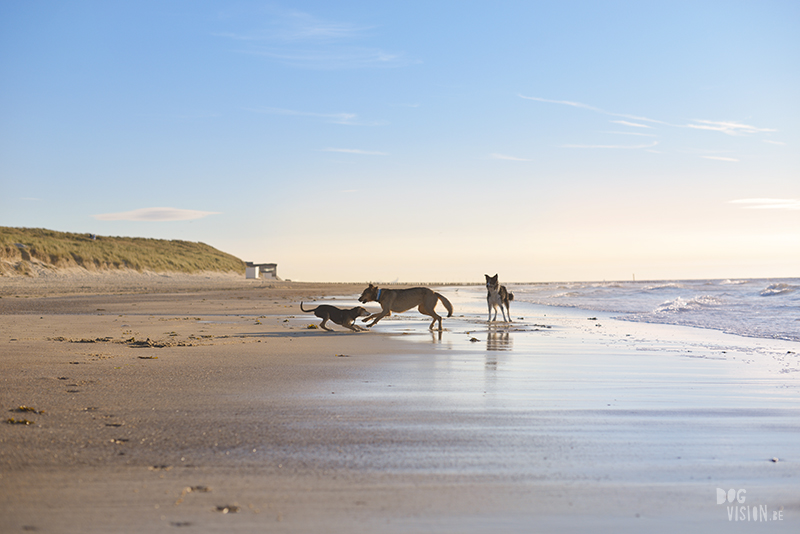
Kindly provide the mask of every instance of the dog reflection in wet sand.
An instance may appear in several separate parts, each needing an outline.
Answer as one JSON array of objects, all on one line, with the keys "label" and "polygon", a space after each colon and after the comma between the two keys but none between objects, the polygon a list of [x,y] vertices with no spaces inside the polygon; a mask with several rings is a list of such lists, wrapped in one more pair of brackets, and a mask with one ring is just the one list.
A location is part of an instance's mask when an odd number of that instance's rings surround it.
[{"label": "dog reflection in wet sand", "polygon": [[372,302],[378,302],[382,308],[381,312],[373,314],[362,320],[366,322],[372,320],[368,327],[373,326],[384,317],[390,316],[392,312],[401,313],[417,306],[419,312],[433,318],[429,327],[430,331],[434,329],[434,325],[438,322],[438,330],[442,332],[442,318],[433,310],[440,300],[448,312],[447,318],[453,315],[453,308],[449,300],[440,294],[424,287],[420,287],[401,289],[382,289],[369,283],[369,287],[364,290],[358,300],[363,303]]}]

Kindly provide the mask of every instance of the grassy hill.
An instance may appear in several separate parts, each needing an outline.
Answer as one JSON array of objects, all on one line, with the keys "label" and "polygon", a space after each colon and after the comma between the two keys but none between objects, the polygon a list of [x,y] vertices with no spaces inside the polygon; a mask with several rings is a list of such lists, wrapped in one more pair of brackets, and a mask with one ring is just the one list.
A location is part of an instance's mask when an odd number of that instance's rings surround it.
[{"label": "grassy hill", "polygon": [[242,260],[202,243],[175,240],[98,236],[94,239],[88,234],[79,234],[39,229],[0,227],[0,276],[17,275],[33,275],[42,269],[57,270],[80,267],[90,271],[129,269],[138,271],[191,273],[210,272],[229,272],[244,273],[245,265]]}]

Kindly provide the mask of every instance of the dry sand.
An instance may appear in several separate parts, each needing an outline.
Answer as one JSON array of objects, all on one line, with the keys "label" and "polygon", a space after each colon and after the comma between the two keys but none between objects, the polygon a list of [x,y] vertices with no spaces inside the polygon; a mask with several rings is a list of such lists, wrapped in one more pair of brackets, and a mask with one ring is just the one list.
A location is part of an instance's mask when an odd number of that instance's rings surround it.
[{"label": "dry sand", "polygon": [[[428,321],[412,311],[362,334],[307,328],[320,320],[299,312],[299,301],[323,297],[348,308],[364,286],[252,281],[223,276],[91,276],[44,280],[0,279],[0,408],[4,416],[34,424],[0,424],[0,532],[676,532],[796,532],[800,526],[800,413],[794,360],[780,357],[797,349],[796,344],[764,344],[685,328],[622,324],[601,317],[588,323],[585,314],[530,308],[512,327],[486,327],[478,290],[445,288],[458,309],[441,336],[426,331]],[[763,506],[770,522],[728,521],[728,504],[716,504],[716,489],[746,489],[744,506]]]}]

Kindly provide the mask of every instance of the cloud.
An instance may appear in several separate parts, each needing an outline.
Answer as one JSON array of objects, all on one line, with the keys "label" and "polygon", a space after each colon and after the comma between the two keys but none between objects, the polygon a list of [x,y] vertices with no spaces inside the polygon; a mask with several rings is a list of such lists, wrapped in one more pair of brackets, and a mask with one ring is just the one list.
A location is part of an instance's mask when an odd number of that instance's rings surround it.
[{"label": "cloud", "polygon": [[702,158],[707,159],[720,161],[733,162],[739,162],[739,159],[730,157],[716,156],[701,156]]},{"label": "cloud", "polygon": [[357,120],[357,114],[353,113],[326,113],[308,112],[269,107],[261,107],[259,108],[244,108],[247,110],[255,113],[294,116],[318,118],[323,119],[327,122],[345,125],[379,125],[384,123],[376,122],[366,122]]},{"label": "cloud", "polygon": [[605,131],[600,133],[604,133],[613,134],[626,135],[639,136],[652,137],[657,137],[657,135],[655,134],[644,133],[638,132],[631,132],[611,131]]},{"label": "cloud", "polygon": [[357,149],[335,148],[326,148],[321,151],[330,152],[335,152],[352,154],[367,155],[389,155],[388,153],[376,151],[369,151]]},{"label": "cloud", "polygon": [[276,9],[270,9],[270,17],[260,29],[247,32],[216,32],[214,36],[229,39],[240,43],[245,46],[239,52],[268,58],[295,67],[322,70],[331,70],[378,67],[397,67],[412,63],[403,54],[387,52],[377,47],[354,45],[355,41],[367,39],[374,28],[369,26],[360,26],[346,22],[337,22],[322,20],[306,13]]},{"label": "cloud", "polygon": [[[641,122],[646,122],[678,128],[686,128],[721,132],[730,135],[754,134],[778,131],[774,129],[762,128],[731,121],[714,121],[699,119],[693,119],[693,123],[683,124],[676,124],[654,119],[626,114],[611,112],[603,109],[577,102],[559,100],[555,100],[526,96],[519,94],[520,98],[536,101],[564,105],[588,110],[607,115],[625,118],[635,120]],[[649,126],[623,121],[611,121],[614,122],[623,123],[630,126],[647,127]]]},{"label": "cloud", "polygon": [[643,145],[560,145],[560,148],[571,148],[594,149],[646,149],[651,148],[658,145],[658,142],[652,142],[654,143]]},{"label": "cloud", "polygon": [[770,140],[763,140],[764,143],[767,143],[781,146],[785,146],[786,144],[785,142]]},{"label": "cloud", "polygon": [[304,12],[268,8],[270,17],[260,29],[242,33],[232,32],[216,32],[213,36],[229,38],[234,40],[243,41],[308,42],[326,42],[356,38],[373,28],[365,26],[359,26],[345,22],[335,22],[322,20]]},{"label": "cloud", "polygon": [[492,159],[512,161],[525,161],[523,162],[531,161],[530,159],[517,157],[497,153],[493,153],[488,156]]},{"label": "cloud", "polygon": [[736,122],[724,122],[694,119],[695,124],[688,124],[684,127],[695,129],[718,131],[730,135],[748,134],[766,132],[775,132],[775,129],[760,128]]},{"label": "cloud", "polygon": [[740,204],[745,209],[769,209],[792,210],[800,210],[800,200],[790,199],[752,198],[754,199],[741,199],[729,201],[732,204]]},{"label": "cloud", "polygon": [[148,221],[157,222],[176,221],[193,220],[202,218],[207,216],[222,213],[220,212],[212,212],[165,207],[158,207],[154,208],[146,208],[125,212],[93,215],[94,219],[106,221]]},{"label": "cloud", "polygon": [[358,47],[340,47],[332,50],[320,49],[290,50],[270,48],[253,49],[246,51],[246,53],[276,60],[292,66],[317,70],[338,70],[377,67],[396,67],[403,63],[399,54],[390,54],[378,49]]},{"label": "cloud", "polygon": [[612,120],[610,122],[627,126],[642,128],[652,128],[652,126],[645,125],[622,120]]},{"label": "cloud", "polygon": [[[518,96],[524,99],[542,102],[558,104],[584,109],[607,115],[621,117],[639,121],[648,122],[673,126],[665,122],[644,117],[618,113],[608,111],[592,106],[577,102],[558,100],[553,100],[536,97],[525,96],[520,94]],[[638,125],[641,126],[646,127],[648,126]]]}]

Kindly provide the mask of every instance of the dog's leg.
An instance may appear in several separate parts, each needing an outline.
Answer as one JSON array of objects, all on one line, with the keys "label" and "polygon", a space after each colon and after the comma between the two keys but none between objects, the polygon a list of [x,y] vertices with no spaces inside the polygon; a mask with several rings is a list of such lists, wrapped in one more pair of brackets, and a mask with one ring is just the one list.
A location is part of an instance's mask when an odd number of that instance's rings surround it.
[{"label": "dog's leg", "polygon": [[331,332],[334,331],[326,327],[326,324],[329,319],[329,317],[328,315],[324,315],[322,318],[322,323],[321,321],[320,327],[324,330],[329,331],[327,332]]},{"label": "dog's leg", "polygon": [[429,308],[423,303],[419,305],[418,310],[421,313],[429,316],[433,318],[428,330],[433,330],[435,325],[438,320],[439,326],[438,330],[442,332],[442,318],[434,311],[433,307]]},{"label": "dog's leg", "polygon": [[373,323],[368,324],[367,327],[371,327],[373,326],[379,321],[383,318],[391,315],[391,311],[389,310],[383,310],[383,311],[377,314],[373,314],[372,316],[368,317],[364,320],[365,322],[373,317],[375,317],[375,319],[371,322]]},{"label": "dog's leg", "polygon": [[487,296],[488,315],[487,322],[491,322],[492,312],[492,307],[491,302]]},{"label": "dog's leg", "polygon": [[355,318],[352,319],[344,322],[343,325],[344,326],[356,332],[361,332],[365,330],[356,324],[354,324]]}]

